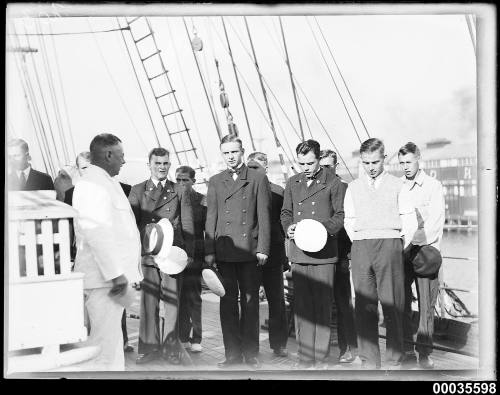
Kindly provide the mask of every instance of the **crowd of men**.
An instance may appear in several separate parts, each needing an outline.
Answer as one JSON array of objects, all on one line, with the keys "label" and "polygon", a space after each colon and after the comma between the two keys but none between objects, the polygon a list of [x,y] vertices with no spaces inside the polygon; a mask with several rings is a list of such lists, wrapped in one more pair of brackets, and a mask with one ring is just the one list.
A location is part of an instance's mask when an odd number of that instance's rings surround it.
[{"label": "crowd of men", "polygon": [[[220,141],[220,151],[227,168],[209,179],[206,197],[195,191],[196,174],[193,168],[184,165],[176,169],[174,182],[167,178],[171,164],[169,151],[163,148],[153,148],[148,155],[150,178],[134,186],[119,183],[115,178],[125,162],[122,141],[112,134],[99,134],[91,141],[89,151],[78,155],[77,165],[80,176],[74,187],[63,171],[57,176],[58,198],[73,206],[79,214],[74,220],[74,270],[84,274],[84,292],[90,343],[100,345],[100,352],[93,362],[93,370],[124,370],[124,352],[134,350],[127,344],[124,302],[137,288],[141,293],[139,339],[137,365],[163,359],[174,365],[183,364],[183,352],[202,352],[201,292],[203,267],[215,269],[221,277],[226,294],[220,298],[220,319],[226,359],[217,365],[224,367],[243,363],[254,369],[259,369],[259,288],[263,285],[269,306],[269,342],[275,356],[287,357],[288,323],[284,292],[284,272],[291,270],[293,285],[293,312],[298,351],[297,369],[327,369],[330,362],[332,310],[336,311],[339,353],[339,363],[351,363],[359,356],[362,368],[377,369],[382,367],[379,343],[379,302],[382,308],[386,332],[385,367],[432,367],[433,311],[438,292],[437,269],[422,275],[413,262],[438,258],[444,223],[444,196],[440,182],[426,174],[419,164],[420,154],[418,147],[409,141],[397,154],[405,175],[399,179],[384,170],[385,151],[382,140],[372,137],[361,144],[360,155],[363,172],[349,184],[336,175],[337,155],[331,150],[321,150],[317,140],[305,140],[296,147],[296,159],[301,171],[286,182],[285,189],[268,181],[268,157],[262,152],[250,153],[245,164],[243,143],[236,135],[227,135]],[[186,268],[180,274],[170,275],[163,272],[141,242],[147,226],[168,218],[173,228],[173,245],[182,248],[188,256]],[[51,177],[31,168],[28,144],[20,138],[8,143],[9,190],[55,189]],[[327,230],[327,241],[320,250],[312,252],[298,246],[294,239],[297,226],[303,219],[316,220]],[[416,288],[420,314],[416,343],[413,342],[412,311],[412,282]],[[353,305],[351,278],[355,296]]]}]

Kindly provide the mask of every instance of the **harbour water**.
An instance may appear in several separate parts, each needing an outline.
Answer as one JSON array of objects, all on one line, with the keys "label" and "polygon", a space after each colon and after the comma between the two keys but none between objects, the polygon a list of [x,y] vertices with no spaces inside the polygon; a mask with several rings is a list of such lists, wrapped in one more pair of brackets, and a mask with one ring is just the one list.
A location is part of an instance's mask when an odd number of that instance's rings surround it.
[{"label": "harbour water", "polygon": [[[478,256],[478,231],[445,231],[441,245],[441,251],[444,258],[443,263],[443,279],[447,286],[468,291],[464,292],[456,290],[455,293],[463,302],[472,314],[478,314],[478,271],[479,267]],[[449,259],[454,258],[467,258],[465,259]]]}]

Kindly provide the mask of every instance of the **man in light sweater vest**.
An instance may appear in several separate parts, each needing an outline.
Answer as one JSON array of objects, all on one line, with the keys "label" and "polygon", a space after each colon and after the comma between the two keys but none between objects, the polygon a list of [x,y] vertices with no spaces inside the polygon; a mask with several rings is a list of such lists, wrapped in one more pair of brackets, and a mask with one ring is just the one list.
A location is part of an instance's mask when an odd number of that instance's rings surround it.
[{"label": "man in light sweater vest", "polygon": [[432,359],[428,356],[432,353],[434,322],[434,307],[436,303],[439,290],[438,272],[428,277],[416,276],[409,258],[417,253],[421,246],[430,246],[439,250],[445,221],[445,204],[442,184],[434,178],[426,174],[419,166],[420,154],[419,148],[412,142],[408,142],[398,151],[398,159],[405,173],[402,179],[408,189],[416,211],[418,228],[405,251],[405,313],[403,325],[405,341],[405,364],[410,366],[416,362],[416,356],[410,343],[413,339],[411,325],[412,310],[411,305],[412,294],[411,285],[415,281],[417,293],[419,310],[419,322],[417,334],[417,345],[415,349],[418,353],[418,360],[420,367],[431,370],[434,366]]},{"label": "man in light sweater vest", "polygon": [[391,367],[401,365],[403,353],[403,329],[402,325],[404,305],[404,282],[403,249],[410,241],[417,226],[415,212],[408,194],[403,187],[403,181],[384,171],[384,144],[380,139],[370,138],[362,143],[360,149],[361,163],[365,172],[349,184],[344,200],[345,218],[344,226],[353,243],[351,249],[351,260],[355,297],[355,309],[356,327],[358,331],[358,352],[364,369],[377,369],[381,367],[381,361],[378,336],[378,300],[381,304],[386,325],[386,363]]}]

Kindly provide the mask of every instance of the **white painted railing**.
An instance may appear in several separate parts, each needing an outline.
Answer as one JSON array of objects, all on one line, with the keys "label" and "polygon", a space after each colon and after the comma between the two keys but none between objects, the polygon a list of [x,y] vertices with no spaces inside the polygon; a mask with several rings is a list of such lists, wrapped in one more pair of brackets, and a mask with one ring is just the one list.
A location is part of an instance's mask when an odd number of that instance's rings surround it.
[{"label": "white painted railing", "polygon": [[[88,359],[96,351],[90,348],[86,350],[81,349],[70,358],[67,353],[59,353],[59,345],[77,343],[86,340],[87,334],[84,322],[83,273],[71,273],[69,220],[76,215],[76,211],[70,206],[55,200],[55,191],[33,191],[31,192],[8,192],[8,296],[8,328],[9,372],[43,370],[60,366],[76,359]],[[26,355],[28,349],[41,348],[41,353]]]}]

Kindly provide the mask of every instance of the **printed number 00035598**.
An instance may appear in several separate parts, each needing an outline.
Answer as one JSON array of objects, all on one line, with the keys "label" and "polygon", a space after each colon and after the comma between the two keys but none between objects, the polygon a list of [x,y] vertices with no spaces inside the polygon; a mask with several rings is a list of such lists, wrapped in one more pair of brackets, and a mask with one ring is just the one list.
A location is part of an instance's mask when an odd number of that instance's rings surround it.
[{"label": "printed number 00035598", "polygon": [[444,382],[440,383],[433,383],[433,394],[438,394],[496,394],[496,383],[492,383],[482,382],[483,383],[476,382],[472,383],[472,382],[463,383],[465,382],[453,383]]}]

